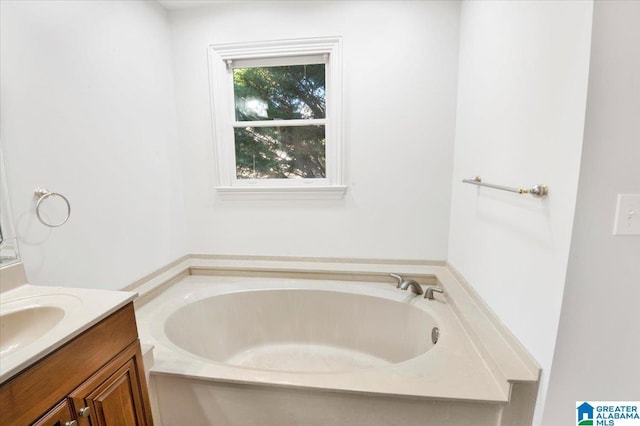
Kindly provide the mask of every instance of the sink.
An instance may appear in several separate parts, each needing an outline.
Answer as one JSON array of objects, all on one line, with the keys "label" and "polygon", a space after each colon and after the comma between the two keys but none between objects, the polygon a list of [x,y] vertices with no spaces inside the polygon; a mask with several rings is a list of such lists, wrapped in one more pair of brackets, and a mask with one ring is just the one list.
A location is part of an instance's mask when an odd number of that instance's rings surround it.
[{"label": "sink", "polygon": [[0,316],[0,356],[4,356],[14,352],[24,346],[37,340],[57,325],[65,317],[65,310],[59,307],[45,306],[37,306],[15,311]]},{"label": "sink", "polygon": [[[136,293],[55,286],[38,286],[26,284],[23,269],[18,278],[11,277],[15,265],[0,268],[1,277],[0,296],[0,385],[10,380],[19,373],[72,340],[107,316],[129,303],[136,297]],[[17,263],[18,267],[22,270],[22,263]]]},{"label": "sink", "polygon": [[76,297],[62,294],[54,294],[45,296],[24,297],[0,304],[0,358],[4,358],[20,351],[33,343],[42,339],[50,333],[58,324],[62,322],[70,311],[80,303]]}]

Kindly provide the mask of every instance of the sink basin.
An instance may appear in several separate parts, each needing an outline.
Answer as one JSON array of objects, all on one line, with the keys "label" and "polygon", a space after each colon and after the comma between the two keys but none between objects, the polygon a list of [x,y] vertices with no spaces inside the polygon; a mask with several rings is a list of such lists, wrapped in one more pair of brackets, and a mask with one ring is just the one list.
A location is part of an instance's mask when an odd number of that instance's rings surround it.
[{"label": "sink basin", "polygon": [[65,317],[65,310],[59,307],[51,306],[34,306],[14,311],[0,316],[0,356],[5,356],[35,341],[44,335],[58,324]]},{"label": "sink basin", "polygon": [[80,300],[76,297],[66,294],[57,293],[39,296],[29,296],[8,300],[0,304],[0,358],[3,363],[9,358],[26,348],[32,347],[32,343],[47,340],[52,337],[57,326],[63,322],[75,308],[81,305]]},{"label": "sink basin", "polygon": [[[7,270],[11,268],[0,268],[2,285],[0,289],[0,385],[10,380],[19,373],[72,340],[107,316],[129,303],[136,297],[136,293],[53,286],[36,286],[28,284],[19,284],[7,287],[12,278]],[[27,281],[23,271],[20,282]]]}]

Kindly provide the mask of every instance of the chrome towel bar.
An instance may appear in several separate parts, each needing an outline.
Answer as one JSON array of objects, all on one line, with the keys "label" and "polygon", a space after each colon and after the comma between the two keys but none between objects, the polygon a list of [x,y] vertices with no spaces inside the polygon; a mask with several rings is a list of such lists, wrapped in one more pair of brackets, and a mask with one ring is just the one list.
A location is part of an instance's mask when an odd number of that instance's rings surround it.
[{"label": "chrome towel bar", "polygon": [[463,179],[462,182],[495,189],[522,194],[530,194],[536,198],[545,198],[548,194],[548,189],[547,185],[541,184],[535,185],[529,189],[523,188],[519,188],[509,187],[501,185],[491,184],[482,182],[481,177],[479,176],[475,176],[470,179]]}]

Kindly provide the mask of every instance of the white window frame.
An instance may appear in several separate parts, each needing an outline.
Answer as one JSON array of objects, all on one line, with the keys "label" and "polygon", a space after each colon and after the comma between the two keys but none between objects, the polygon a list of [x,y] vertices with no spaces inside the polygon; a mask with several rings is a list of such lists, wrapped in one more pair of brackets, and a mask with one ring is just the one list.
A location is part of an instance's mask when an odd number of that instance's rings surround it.
[{"label": "white window frame", "polygon": [[[346,190],[343,180],[342,113],[342,76],[341,37],[331,37],[244,43],[210,45],[208,51],[209,55],[210,93],[214,144],[217,163],[218,179],[217,192],[222,199],[342,199]],[[303,120],[309,123],[293,123],[300,120],[271,120],[267,123],[255,122],[256,125],[306,124],[311,125],[322,123],[325,127],[326,177],[321,179],[237,179],[236,168],[234,133],[234,125],[236,126],[233,78],[233,64],[251,64],[255,66],[270,66],[300,63],[305,63],[305,58],[322,57],[325,64],[326,86],[326,118],[321,120]]]}]

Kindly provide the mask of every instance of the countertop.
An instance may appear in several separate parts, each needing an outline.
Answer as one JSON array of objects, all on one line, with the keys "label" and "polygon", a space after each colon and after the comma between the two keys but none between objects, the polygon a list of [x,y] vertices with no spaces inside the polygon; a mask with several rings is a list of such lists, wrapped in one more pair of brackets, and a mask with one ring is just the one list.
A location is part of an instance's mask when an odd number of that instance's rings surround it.
[{"label": "countertop", "polygon": [[[0,292],[0,315],[4,316],[5,321],[0,320],[0,335],[2,342],[2,352],[0,356],[0,383],[3,383],[34,363],[51,353],[136,298],[136,292],[113,291],[60,287],[38,286],[24,284],[8,288],[4,285],[5,291]],[[40,321],[31,326],[28,332],[39,337],[27,343],[23,343],[20,338],[16,338],[16,327],[10,326],[9,314],[23,312],[18,320],[13,317],[14,324],[19,323],[36,308],[45,308],[53,307],[47,311],[46,321]],[[24,330],[19,325],[19,334]],[[3,280],[8,276],[3,274]]]}]

